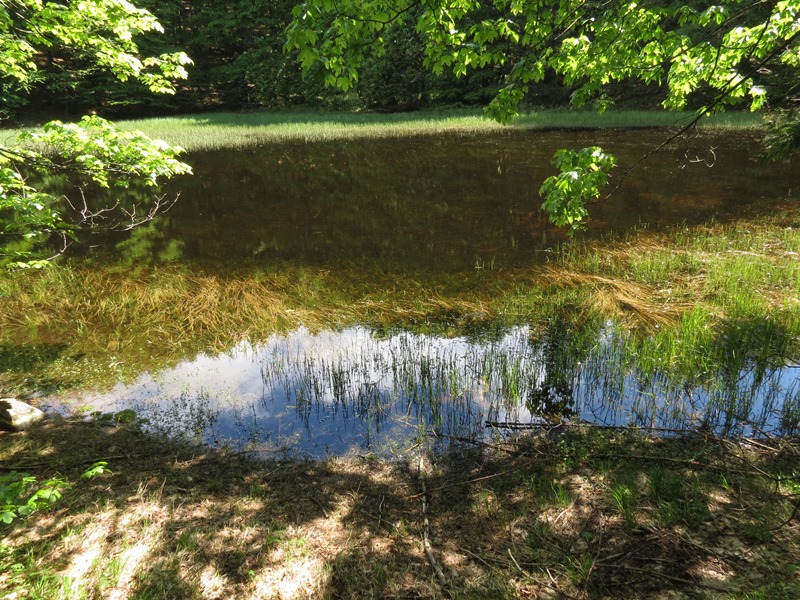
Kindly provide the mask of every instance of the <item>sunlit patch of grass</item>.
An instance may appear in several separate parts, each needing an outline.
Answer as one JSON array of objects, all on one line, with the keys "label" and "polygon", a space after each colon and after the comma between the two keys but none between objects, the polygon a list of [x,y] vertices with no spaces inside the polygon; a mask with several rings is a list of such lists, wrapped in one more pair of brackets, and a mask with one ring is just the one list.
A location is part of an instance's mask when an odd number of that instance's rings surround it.
[{"label": "sunlit patch of grass", "polygon": [[[241,148],[288,140],[318,141],[386,137],[398,137],[452,133],[470,134],[497,131],[505,127],[483,116],[479,110],[455,110],[438,112],[384,114],[366,113],[250,113],[246,114],[212,113],[186,117],[174,117],[124,122],[122,127],[140,130],[193,151],[202,149]],[[574,111],[553,109],[522,114],[509,127],[534,129],[649,127],[679,127],[691,118],[691,113],[672,113],[653,111],[611,111],[601,114],[591,111]],[[757,127],[761,125],[760,118],[744,113],[720,115],[703,122],[708,127]]]},{"label": "sunlit patch of grass", "polygon": [[[693,119],[694,113],[633,110],[610,110],[604,113],[586,110],[550,109],[530,111],[522,114],[506,127],[486,118],[480,110],[472,109],[389,114],[348,112],[292,112],[214,113],[124,121],[118,123],[123,129],[140,131],[191,151],[218,149],[240,149],[289,140],[310,142],[349,139],[450,134],[471,134],[501,131],[508,127],[520,129],[583,129],[656,127],[679,128]],[[762,125],[761,117],[749,113],[738,112],[719,114],[701,121],[701,126],[719,128],[756,128]],[[10,140],[16,130],[4,130]]]},{"label": "sunlit patch of grass", "polygon": [[637,322],[649,331],[632,341],[632,356],[642,371],[670,369],[686,373],[689,381],[711,371],[726,356],[739,356],[741,366],[751,359],[793,357],[800,351],[796,342],[800,333],[800,263],[796,250],[800,236],[794,217],[788,213],[771,217],[738,222],[725,226],[715,224],[694,228],[681,227],[656,234],[644,231],[634,233],[621,240],[570,244],[562,252],[552,271],[552,280],[562,285],[592,287],[595,310],[634,328]]}]

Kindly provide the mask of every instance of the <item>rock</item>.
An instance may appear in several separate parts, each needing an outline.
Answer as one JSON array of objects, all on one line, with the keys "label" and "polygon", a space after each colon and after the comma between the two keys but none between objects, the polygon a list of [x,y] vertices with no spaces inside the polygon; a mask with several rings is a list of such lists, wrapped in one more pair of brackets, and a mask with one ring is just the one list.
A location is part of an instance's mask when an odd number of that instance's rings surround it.
[{"label": "rock", "polygon": [[21,431],[27,429],[32,425],[44,419],[45,415],[41,410],[18,400],[10,398],[0,399],[0,429],[10,431]]}]

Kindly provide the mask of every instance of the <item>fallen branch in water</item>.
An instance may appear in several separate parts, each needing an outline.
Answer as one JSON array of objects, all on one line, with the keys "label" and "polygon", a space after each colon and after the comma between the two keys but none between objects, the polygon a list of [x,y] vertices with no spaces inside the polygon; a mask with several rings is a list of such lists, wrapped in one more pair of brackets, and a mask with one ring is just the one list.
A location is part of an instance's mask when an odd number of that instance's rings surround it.
[{"label": "fallen branch in water", "polygon": [[562,428],[589,428],[605,430],[657,432],[684,434],[707,434],[709,433],[701,428],[686,429],[672,428],[648,427],[642,427],[627,425],[601,425],[585,422],[576,423],[568,422],[564,422],[552,423],[548,422],[542,423],[530,423],[491,421],[485,421],[485,427],[490,428],[518,430],[528,430],[543,429],[550,430]]}]

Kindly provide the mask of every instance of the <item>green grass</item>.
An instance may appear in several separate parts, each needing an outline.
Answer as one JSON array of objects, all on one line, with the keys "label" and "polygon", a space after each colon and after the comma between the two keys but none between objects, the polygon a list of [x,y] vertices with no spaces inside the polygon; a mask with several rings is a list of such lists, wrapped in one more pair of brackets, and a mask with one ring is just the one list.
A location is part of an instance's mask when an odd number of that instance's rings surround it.
[{"label": "green grass", "polygon": [[713,223],[694,228],[680,227],[658,234],[639,231],[620,240],[569,245],[562,251],[559,275],[572,285],[588,288],[596,299],[594,303],[608,313],[613,311],[630,326],[644,325],[649,333],[633,342],[636,361],[647,370],[674,368],[679,371],[706,373],[726,355],[738,355],[744,363],[750,358],[791,357],[798,353],[797,339],[800,334],[800,266],[796,249],[800,243],[800,229],[796,225],[796,215],[787,213],[758,219],[740,220],[724,226]]},{"label": "green grass", "polygon": [[[181,146],[190,151],[229,148],[245,148],[279,141],[294,140],[308,142],[347,139],[452,134],[470,134],[500,131],[508,127],[520,129],[563,129],[657,127],[679,127],[691,119],[692,113],[675,113],[648,111],[611,111],[601,114],[591,111],[573,111],[561,109],[553,109],[526,113],[518,117],[507,127],[485,117],[478,111],[467,110],[436,112],[385,114],[365,113],[210,113],[192,116],[121,122],[122,128],[139,129],[150,135]],[[703,123],[716,127],[758,127],[761,123],[760,117],[747,113],[720,114]]]},{"label": "green grass", "polygon": [[[612,110],[605,113],[583,110],[551,109],[530,111],[518,117],[507,127],[485,117],[480,110],[458,110],[387,114],[344,112],[284,112],[216,113],[122,121],[117,122],[123,129],[140,130],[149,135],[190,151],[229,149],[240,149],[289,140],[308,142],[349,139],[451,134],[472,134],[501,131],[508,127],[518,129],[591,129],[598,128],[681,127],[691,120],[693,113],[637,110]],[[762,126],[761,117],[750,112],[722,113],[700,122],[702,126],[725,128],[754,128]],[[17,130],[0,130],[0,138],[11,140]]]}]

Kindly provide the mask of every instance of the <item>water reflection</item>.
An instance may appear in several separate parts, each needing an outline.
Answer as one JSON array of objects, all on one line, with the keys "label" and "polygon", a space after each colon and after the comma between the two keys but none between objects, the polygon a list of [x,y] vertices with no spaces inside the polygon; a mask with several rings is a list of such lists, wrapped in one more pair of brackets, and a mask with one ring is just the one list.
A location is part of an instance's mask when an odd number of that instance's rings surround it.
[{"label": "water reflection", "polygon": [[241,344],[226,354],[202,356],[155,375],[145,374],[131,386],[119,386],[111,393],[85,399],[95,408],[109,412],[132,407],[153,431],[192,437],[207,444],[315,457],[367,452],[390,456],[432,434],[439,445],[466,440],[482,440],[501,431],[511,431],[527,426],[547,426],[564,421],[673,430],[704,428],[723,434],[790,433],[797,430],[800,416],[800,370],[786,366],[741,371],[735,378],[712,378],[698,385],[659,373],[644,374],[631,367],[620,339],[606,328],[588,345],[585,340],[535,336],[528,327],[516,327],[492,339],[444,338],[404,331],[378,337],[365,328],[355,327],[336,332],[311,333],[304,328],[256,346]]}]

